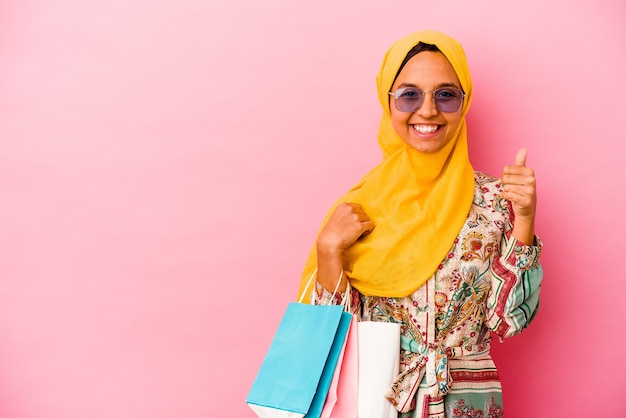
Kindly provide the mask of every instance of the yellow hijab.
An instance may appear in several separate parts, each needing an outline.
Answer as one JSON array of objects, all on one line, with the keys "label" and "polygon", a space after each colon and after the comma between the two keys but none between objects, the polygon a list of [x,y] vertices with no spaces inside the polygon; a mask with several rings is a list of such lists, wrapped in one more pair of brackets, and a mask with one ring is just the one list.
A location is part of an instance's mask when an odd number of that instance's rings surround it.
[{"label": "yellow hijab", "polygon": [[[332,207],[324,223],[339,202],[359,203],[376,226],[371,233],[362,237],[345,251],[344,270],[352,286],[366,296],[403,297],[411,294],[429,279],[449,252],[466,219],[473,199],[474,183],[473,171],[468,155],[465,116],[471,103],[472,85],[465,54],[460,44],[449,36],[433,31],[421,31],[409,35],[395,42],[387,52],[376,79],[379,98],[383,111],[378,133],[378,141],[383,153],[383,161],[370,172]],[[407,145],[395,132],[391,123],[389,92],[399,68],[407,53],[420,42],[436,45],[452,65],[466,95],[462,109],[462,120],[452,139],[440,150],[434,153],[422,153]],[[315,245],[305,266],[298,295],[305,291],[304,286],[317,267]],[[308,293],[303,300],[309,301]]]}]

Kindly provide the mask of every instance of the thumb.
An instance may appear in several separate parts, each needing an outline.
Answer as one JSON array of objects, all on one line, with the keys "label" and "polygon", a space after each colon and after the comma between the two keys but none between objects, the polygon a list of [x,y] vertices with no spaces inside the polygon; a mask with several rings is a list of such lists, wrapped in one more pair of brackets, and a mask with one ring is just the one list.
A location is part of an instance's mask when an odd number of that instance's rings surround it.
[{"label": "thumb", "polygon": [[526,148],[521,148],[518,152],[515,158],[515,165],[518,166],[525,166],[528,152]]}]

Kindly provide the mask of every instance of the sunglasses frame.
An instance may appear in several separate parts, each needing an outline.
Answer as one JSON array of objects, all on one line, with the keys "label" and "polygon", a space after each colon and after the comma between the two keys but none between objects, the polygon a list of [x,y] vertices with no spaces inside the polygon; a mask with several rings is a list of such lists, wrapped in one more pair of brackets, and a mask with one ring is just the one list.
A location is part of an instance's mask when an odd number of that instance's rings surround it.
[{"label": "sunglasses frame", "polygon": [[[388,92],[389,95],[394,97],[396,109],[401,112],[411,113],[418,111],[421,107],[423,105],[426,93],[432,93],[432,99],[438,111],[446,113],[455,113],[462,109],[464,99],[466,95],[463,91],[455,87],[442,87],[434,90],[428,91],[424,91],[416,87],[403,87],[398,89],[393,92]],[[451,111],[445,111],[440,108],[435,98],[437,93],[442,90],[455,90],[461,94],[461,100],[458,109]],[[398,96],[405,92],[405,91],[411,89],[420,91],[422,94],[422,100],[418,107],[413,110],[403,110],[398,108]]]}]

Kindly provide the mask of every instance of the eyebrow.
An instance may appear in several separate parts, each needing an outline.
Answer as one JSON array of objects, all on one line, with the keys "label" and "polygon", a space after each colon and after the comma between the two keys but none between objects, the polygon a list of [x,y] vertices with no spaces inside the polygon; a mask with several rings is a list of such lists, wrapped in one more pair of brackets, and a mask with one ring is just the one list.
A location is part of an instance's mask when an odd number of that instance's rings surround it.
[{"label": "eyebrow", "polygon": [[[460,87],[453,83],[441,83],[434,89],[437,89],[445,87],[453,87],[457,89],[462,90],[462,87]],[[397,88],[410,87],[418,88],[418,89],[422,90],[421,88],[416,85],[412,83],[407,83],[405,82],[400,84]]]}]

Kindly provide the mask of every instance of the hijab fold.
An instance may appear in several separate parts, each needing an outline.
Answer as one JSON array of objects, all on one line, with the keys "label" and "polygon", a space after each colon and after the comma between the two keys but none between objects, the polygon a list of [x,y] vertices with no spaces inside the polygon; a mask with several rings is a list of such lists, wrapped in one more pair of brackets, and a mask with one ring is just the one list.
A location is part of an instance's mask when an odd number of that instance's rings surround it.
[{"label": "hijab fold", "polygon": [[[363,177],[359,183],[335,203],[326,217],[324,225],[339,202],[359,203],[376,226],[371,233],[360,238],[345,251],[344,270],[352,286],[366,296],[399,297],[408,296],[425,283],[436,271],[449,252],[465,221],[473,199],[474,177],[468,154],[465,116],[471,103],[472,85],[465,54],[460,44],[449,36],[433,31],[421,31],[409,35],[395,42],[387,52],[376,79],[379,100],[383,110],[378,133],[378,142],[383,154],[383,161]],[[462,120],[452,138],[443,148],[433,153],[422,153],[407,145],[395,132],[391,123],[389,92],[401,64],[409,51],[420,42],[436,45],[452,65],[466,95],[462,109]],[[298,295],[304,291],[304,285],[317,266],[316,251],[314,245],[305,266]]]}]

